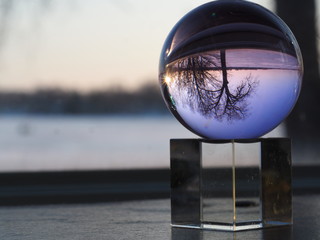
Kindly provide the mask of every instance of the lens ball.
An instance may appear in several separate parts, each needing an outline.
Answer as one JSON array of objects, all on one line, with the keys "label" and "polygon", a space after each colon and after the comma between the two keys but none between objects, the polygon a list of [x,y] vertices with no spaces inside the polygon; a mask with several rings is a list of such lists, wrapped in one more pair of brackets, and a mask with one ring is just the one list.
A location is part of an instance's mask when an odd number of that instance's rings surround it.
[{"label": "lens ball", "polygon": [[302,81],[303,69],[302,56],[296,39],[286,24],[276,15],[262,6],[249,2],[236,0],[232,1],[221,0],[205,4],[193,10],[183,17],[174,27],[166,39],[161,53],[159,69],[159,82],[164,100],[171,113],[178,119],[181,124],[199,136],[210,139],[246,139],[259,137],[267,133],[276,127],[286,118],[293,108],[299,96]]}]

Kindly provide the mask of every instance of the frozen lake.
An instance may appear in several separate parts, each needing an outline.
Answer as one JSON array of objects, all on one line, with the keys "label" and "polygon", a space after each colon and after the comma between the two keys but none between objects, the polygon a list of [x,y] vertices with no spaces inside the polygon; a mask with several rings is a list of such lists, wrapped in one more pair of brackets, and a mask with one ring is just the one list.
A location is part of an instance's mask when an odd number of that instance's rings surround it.
[{"label": "frozen lake", "polygon": [[[193,138],[197,136],[188,131],[176,120],[170,116],[151,117],[147,116],[117,116],[28,116],[0,116],[0,167],[2,172],[15,171],[50,171],[60,170],[119,169],[142,168],[156,168],[169,167],[169,138]],[[282,126],[267,135],[275,137],[284,136],[284,132]],[[248,164],[253,161],[240,151],[239,156],[241,163]],[[214,166],[224,165],[224,158],[212,160]]]}]

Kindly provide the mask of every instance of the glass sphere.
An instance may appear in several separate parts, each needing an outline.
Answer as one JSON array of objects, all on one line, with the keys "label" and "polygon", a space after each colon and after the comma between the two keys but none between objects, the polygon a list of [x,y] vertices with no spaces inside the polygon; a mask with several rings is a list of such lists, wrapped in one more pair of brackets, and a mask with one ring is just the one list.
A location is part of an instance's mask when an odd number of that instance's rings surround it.
[{"label": "glass sphere", "polygon": [[302,57],[298,44],[288,26],[277,16],[268,10],[256,4],[244,1],[219,0],[205,4],[193,10],[183,17],[174,27],[165,41],[161,54],[159,69],[159,79],[163,97],[168,107],[175,117],[186,127],[193,132],[202,137],[210,139],[240,139],[257,138],[269,132],[282,122],[294,107],[300,92],[303,70]]}]

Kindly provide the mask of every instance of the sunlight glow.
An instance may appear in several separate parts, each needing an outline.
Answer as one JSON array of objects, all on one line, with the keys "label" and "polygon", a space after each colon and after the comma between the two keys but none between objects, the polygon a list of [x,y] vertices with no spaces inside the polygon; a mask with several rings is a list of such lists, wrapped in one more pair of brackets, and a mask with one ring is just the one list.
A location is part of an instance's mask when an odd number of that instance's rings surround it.
[{"label": "sunlight glow", "polygon": [[165,82],[168,86],[170,84],[172,80],[171,77],[167,76],[165,78]]}]

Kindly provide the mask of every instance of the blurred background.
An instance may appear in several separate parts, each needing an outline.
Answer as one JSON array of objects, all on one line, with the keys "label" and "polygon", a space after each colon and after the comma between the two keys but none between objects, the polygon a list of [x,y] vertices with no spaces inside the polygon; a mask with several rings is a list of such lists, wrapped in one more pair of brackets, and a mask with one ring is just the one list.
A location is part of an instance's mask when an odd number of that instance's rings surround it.
[{"label": "blurred background", "polygon": [[[167,35],[177,21],[190,10],[208,1],[196,0],[158,1],[134,0],[94,0],[90,1],[80,0],[0,0],[0,172],[76,170],[103,170],[116,169],[169,168],[169,138],[197,137],[184,128],[167,110],[162,99],[158,85],[158,63],[160,51]],[[297,0],[255,0],[255,2],[279,14],[292,30],[300,45],[304,59],[305,71],[303,86],[299,101],[288,119],[267,136],[291,136],[293,143],[293,162],[297,165],[320,164],[320,115],[319,110],[320,98],[318,17],[320,4],[318,0],[301,1]],[[223,159],[212,162],[217,165],[223,165]]]}]

